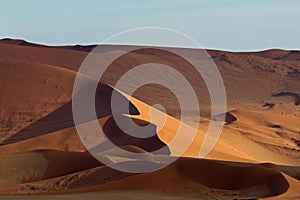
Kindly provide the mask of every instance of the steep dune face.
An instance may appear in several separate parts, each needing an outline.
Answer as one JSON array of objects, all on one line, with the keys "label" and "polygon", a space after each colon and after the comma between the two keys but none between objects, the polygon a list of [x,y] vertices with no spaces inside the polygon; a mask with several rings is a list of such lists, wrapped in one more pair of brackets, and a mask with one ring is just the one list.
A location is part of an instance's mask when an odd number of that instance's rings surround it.
[{"label": "steep dune face", "polygon": [[[0,42],[0,135],[1,139],[0,152],[0,194],[64,194],[101,191],[101,193],[81,194],[77,197],[109,194],[113,191],[128,198],[133,198],[140,195],[139,191],[155,198],[165,197],[182,199],[195,198],[211,199],[260,198],[277,196],[282,197],[298,196],[300,192],[295,189],[299,184],[299,177],[300,111],[295,94],[299,94],[300,80],[298,74],[300,68],[298,51],[273,50],[254,53],[236,53],[216,51],[208,51],[223,76],[228,99],[228,111],[220,114],[227,122],[217,143],[205,159],[199,159],[199,154],[210,120],[210,98],[205,83],[189,63],[175,55],[151,48],[146,48],[129,53],[114,61],[99,82],[95,98],[95,108],[99,124],[104,131],[106,137],[119,148],[136,153],[148,153],[166,146],[168,150],[157,157],[159,161],[164,162],[166,156],[180,156],[179,151],[190,137],[192,132],[196,132],[195,137],[182,156],[190,158],[181,158],[166,168],[153,172],[142,174],[132,174],[118,171],[105,166],[88,153],[76,130],[72,114],[72,90],[77,70],[87,54],[94,46],[49,47],[27,43],[23,41],[5,40]],[[115,82],[127,71],[135,66],[145,63],[159,63],[171,66],[186,77],[193,87],[200,101],[201,117],[197,130],[190,125],[198,124],[193,108],[186,114],[190,117],[188,123],[182,123],[180,116],[180,107],[174,94],[166,88],[151,83],[138,89],[132,97],[114,89]],[[129,112],[117,113],[129,133],[135,131],[129,120],[142,127],[152,136],[146,139],[132,136],[120,129],[112,115],[111,104],[112,91],[117,91],[119,100],[129,102],[130,107]],[[117,148],[99,149],[112,161],[135,162],[125,154],[118,154]],[[184,127],[185,132],[178,138],[176,145],[171,145],[180,126]],[[198,59],[197,49],[181,49],[188,52],[192,59]],[[167,114],[152,108],[152,104],[161,104],[166,108]],[[95,83],[90,78],[86,77],[83,88]],[[86,125],[96,119],[86,118]],[[102,51],[106,52],[112,48],[103,47]],[[116,51],[126,47],[115,46]],[[148,162],[154,162],[151,153]],[[172,77],[165,76],[166,81]],[[80,92],[75,95],[86,95]],[[214,116],[215,121],[220,116]],[[80,109],[85,110],[84,104]]]},{"label": "steep dune face", "polygon": [[[53,66],[15,62],[0,62],[1,78],[1,89],[3,97],[0,102],[1,113],[0,114],[2,122],[0,131],[1,135],[1,143],[6,144],[20,141],[74,126],[72,111],[72,105],[71,98],[74,80],[76,74],[72,71]],[[107,85],[99,83],[95,101],[98,119],[111,114],[110,100],[113,89]],[[138,112],[132,104],[129,110],[130,114],[138,114]],[[83,87],[88,87],[93,81],[87,78]],[[120,93],[117,97],[120,101],[128,101]]]},{"label": "steep dune face", "polygon": [[1,89],[2,97],[0,101],[1,114],[1,142],[3,142],[12,135],[53,111],[63,105],[71,99],[70,94],[72,90],[73,73],[61,68],[45,65],[14,62],[0,62]]}]

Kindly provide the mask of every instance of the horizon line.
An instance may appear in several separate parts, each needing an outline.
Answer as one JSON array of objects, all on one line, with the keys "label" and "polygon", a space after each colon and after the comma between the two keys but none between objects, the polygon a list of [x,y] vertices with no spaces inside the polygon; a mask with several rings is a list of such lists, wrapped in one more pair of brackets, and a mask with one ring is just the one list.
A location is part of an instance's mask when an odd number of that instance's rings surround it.
[{"label": "horizon line", "polygon": [[[105,45],[134,46],[139,46],[160,47],[174,48],[193,49],[204,49],[210,51],[219,51],[235,53],[251,53],[268,51],[272,50],[293,51],[300,51],[300,49],[291,49],[278,47],[274,47],[257,49],[237,50],[227,49],[208,47],[204,47],[200,48],[181,46],[164,46],[160,45],[138,44],[116,44],[110,43],[112,44],[106,43],[108,44],[90,43],[68,43],[52,44],[41,42],[29,40],[25,39],[27,38],[22,38],[2,37],[4,38],[0,38],[0,41],[7,40],[16,41],[20,41],[25,42],[29,44],[36,45],[43,47],[55,48],[64,47],[80,46],[87,47],[92,46]],[[22,45],[12,43],[11,45],[17,45],[22,46]]]}]

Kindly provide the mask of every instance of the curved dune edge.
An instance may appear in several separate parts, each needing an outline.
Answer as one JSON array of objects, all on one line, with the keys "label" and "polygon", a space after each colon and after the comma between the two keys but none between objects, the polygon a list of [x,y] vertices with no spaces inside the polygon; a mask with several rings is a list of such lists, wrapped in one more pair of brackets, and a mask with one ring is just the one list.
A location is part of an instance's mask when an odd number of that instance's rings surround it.
[{"label": "curved dune edge", "polygon": [[290,92],[281,92],[279,93],[271,95],[274,97],[280,97],[284,96],[282,97],[286,96],[291,97],[294,99],[294,105],[297,106],[300,104],[300,97],[298,93]]},{"label": "curved dune edge", "polygon": [[[275,123],[282,124],[286,121],[287,116],[265,113],[261,113],[244,110],[235,110],[230,112],[229,113],[237,119],[233,124],[237,124],[238,128],[233,128],[232,125],[225,125],[221,135],[218,140],[213,149],[205,158],[214,159],[257,163],[266,162],[271,162],[276,164],[291,165],[299,165],[299,161],[297,158],[297,151],[292,150],[289,154],[285,154],[279,153],[277,149],[272,150],[273,141],[278,142],[277,138],[274,139],[274,133],[269,131]],[[164,143],[168,144],[174,137],[178,127],[181,122],[177,119],[168,115],[164,125],[158,132],[158,136]],[[199,157],[199,153],[207,128],[209,121],[200,123],[201,128],[197,130],[197,133],[191,145],[183,155],[186,157]],[[149,113],[150,106],[135,98],[127,96],[132,103],[138,108],[141,114],[137,116],[130,116],[133,118],[144,119],[142,120],[150,121],[155,124],[155,120],[151,120],[152,117],[160,119],[164,118],[164,114],[159,111],[153,112],[150,118]],[[290,122],[287,127],[283,126],[285,128],[292,131],[298,130],[299,126],[298,122],[299,118],[291,115],[289,118]],[[253,130],[253,138],[247,137],[244,133],[244,129]],[[193,127],[186,124],[187,130],[194,131]],[[271,143],[261,144],[262,141],[269,142]],[[169,147],[172,153],[172,147]],[[126,98],[126,94],[122,93]],[[258,125],[259,129],[255,129]],[[242,128],[239,126],[246,126]],[[174,148],[181,148],[177,146]],[[295,131],[293,134],[297,134]],[[171,154],[175,156],[177,154]]]},{"label": "curved dune edge", "polygon": [[274,199],[299,199],[300,195],[299,196],[300,190],[300,181],[294,178],[293,178],[286,174],[282,173],[282,174],[286,179],[288,182],[290,186],[288,190],[282,194],[273,197],[267,198],[265,198],[269,200]]},{"label": "curved dune edge", "polygon": [[[298,192],[293,190],[299,182],[288,177],[273,169],[262,167],[259,165],[254,166],[252,165],[236,166],[229,164],[225,161],[221,163],[217,161],[188,158],[179,158],[177,161],[163,169],[153,172],[135,175],[112,170],[107,167],[97,167],[65,176],[54,178],[39,182],[25,183],[14,186],[0,188],[0,194],[40,194],[44,195],[67,194],[82,193],[100,191],[142,191],[160,194],[166,196],[175,196],[179,194],[186,194],[186,197],[193,196],[200,197],[214,191],[214,195],[225,195],[234,198],[252,197],[263,198],[279,195],[292,195],[291,191]],[[58,165],[68,167],[72,164],[64,157]],[[56,171],[57,166],[52,165],[48,170],[50,172]],[[53,153],[48,152],[43,155],[49,159]],[[66,153],[71,157],[73,157],[72,153]],[[112,174],[110,178],[108,174]]]},{"label": "curved dune edge", "polygon": [[[134,104],[140,112],[140,115],[134,116],[130,116],[133,118],[142,119],[146,121],[150,121],[152,123],[156,124],[155,118],[162,119],[166,118],[162,127],[159,123],[160,128],[158,131],[158,136],[164,143],[169,144],[173,140],[177,133],[180,123],[187,131],[194,132],[196,129],[188,125],[169,115],[165,115],[165,114],[158,110],[152,112],[151,117],[149,114],[150,106],[139,100],[133,97],[129,97],[125,94],[121,92],[124,96],[128,98],[130,102]],[[229,145],[223,143],[217,142],[214,149],[209,154],[206,158],[219,159],[224,159],[234,161],[244,161],[257,162],[254,160],[248,159],[242,156],[244,155],[236,151],[236,152],[231,151],[232,147],[228,146]],[[205,135],[206,126],[202,126],[203,129],[198,129],[195,134],[194,139],[188,148],[184,151],[183,156],[188,157],[193,157],[198,158],[200,149],[204,139]],[[174,146],[173,148],[169,146],[172,155],[177,157],[176,152],[182,147],[178,146]],[[183,137],[179,137],[178,140],[187,140]],[[190,137],[194,136],[188,133],[183,133],[191,136]]]}]

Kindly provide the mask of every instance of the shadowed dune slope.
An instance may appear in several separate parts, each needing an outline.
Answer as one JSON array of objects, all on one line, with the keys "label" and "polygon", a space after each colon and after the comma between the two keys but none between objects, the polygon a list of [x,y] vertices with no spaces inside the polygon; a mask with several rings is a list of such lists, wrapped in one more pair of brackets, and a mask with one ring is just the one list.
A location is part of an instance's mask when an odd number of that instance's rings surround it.
[{"label": "shadowed dune slope", "polygon": [[[2,144],[7,144],[27,139],[74,126],[71,97],[73,84],[76,75],[74,72],[57,67],[45,65],[33,64],[27,64],[16,62],[0,62],[1,80],[4,84],[0,85],[3,97],[0,102],[0,106],[1,110],[0,115],[2,122],[0,129],[1,140]],[[95,98],[95,107],[98,119],[99,118],[111,115],[111,110],[110,101],[113,89],[107,85],[99,83]],[[138,114],[138,110],[130,103],[129,113],[124,110],[124,114]],[[83,84],[82,88],[89,88],[93,81],[87,78]],[[116,94],[117,101],[129,101],[120,94]],[[78,109],[85,109],[84,105],[80,105]],[[85,95],[80,92],[75,95]],[[85,121],[93,120],[88,118]]]},{"label": "shadowed dune slope", "polygon": [[[98,167],[82,171],[76,174],[49,179],[41,182],[25,183],[15,186],[10,187],[6,186],[6,189],[10,188],[11,191],[17,191],[21,193],[31,192],[29,193],[56,194],[63,192],[83,192],[124,190],[129,191],[139,190],[140,191],[149,191],[155,194],[164,194],[168,196],[175,196],[179,194],[185,194],[186,197],[195,196],[201,196],[214,190],[216,196],[219,192],[223,195],[231,195],[242,198],[250,195],[254,198],[275,196],[286,192],[289,187],[289,183],[281,173],[275,169],[265,168],[259,165],[249,166],[245,163],[244,166],[233,165],[229,163],[210,160],[180,158],[176,162],[165,168],[157,171],[144,174],[135,175],[122,172],[117,173],[117,171],[104,167]],[[56,165],[67,167],[73,162],[68,159],[67,155],[71,156],[72,152],[67,154],[56,152],[46,152],[45,157],[51,160],[55,154],[62,154],[61,158],[66,158],[58,161]],[[55,175],[52,172],[57,173],[57,166],[51,165],[51,161],[45,174]],[[94,164],[88,161],[84,166],[76,166],[79,170]],[[61,183],[53,188],[53,183]],[[35,188],[34,190],[28,191],[29,188]],[[110,182],[106,181],[110,179]]]},{"label": "shadowed dune slope", "polygon": [[12,154],[0,156],[1,163],[1,167],[0,171],[1,175],[1,185],[13,185],[25,182],[30,182],[39,181],[47,179],[65,175],[101,165],[98,161],[87,152],[64,152],[52,150],[41,151],[37,151],[25,152],[18,154]]}]

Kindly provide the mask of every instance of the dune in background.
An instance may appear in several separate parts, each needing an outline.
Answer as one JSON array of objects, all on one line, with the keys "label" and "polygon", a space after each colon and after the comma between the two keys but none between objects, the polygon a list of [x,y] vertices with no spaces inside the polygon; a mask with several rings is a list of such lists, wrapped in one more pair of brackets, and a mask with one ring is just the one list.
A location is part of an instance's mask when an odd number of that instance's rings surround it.
[{"label": "dune in background", "polygon": [[[270,50],[259,52],[236,53],[211,50],[207,51],[222,73],[227,95],[227,112],[219,114],[225,117],[226,122],[219,140],[211,152],[204,158],[198,157],[210,120],[219,118],[210,114],[210,97],[205,83],[186,62],[179,60],[171,54],[166,54],[149,47],[126,54],[112,63],[98,84],[95,100],[95,108],[99,124],[103,129],[106,135],[118,148],[137,153],[149,153],[165,146],[169,147],[157,159],[164,161],[167,156],[177,157],[177,146],[168,146],[174,137],[181,122],[179,104],[174,95],[168,89],[154,84],[141,87],[130,97],[121,91],[114,90],[115,83],[126,71],[145,62],[160,63],[171,66],[185,76],[193,87],[200,101],[201,115],[200,122],[196,121],[195,113],[192,108],[189,113],[185,113],[189,120],[184,126],[189,127],[199,123],[196,136],[189,148],[185,151],[184,156],[165,168],[152,172],[140,174],[121,172],[110,168],[101,163],[90,154],[82,143],[77,133],[72,114],[72,90],[77,71],[86,56],[95,46],[79,46],[50,47],[19,40],[5,39],[0,41],[0,162],[0,199],[118,199],[122,198],[129,199],[254,199],[261,198],[296,199],[300,198],[300,109],[299,104],[300,86],[300,51]],[[135,123],[141,126],[149,125],[153,136],[145,139],[131,136],[123,132],[117,125],[113,117],[110,105],[112,91],[117,91],[118,100],[128,102],[130,106],[129,112],[123,111],[119,114],[130,132],[129,120],[133,119]],[[122,160],[129,163],[133,161],[113,148],[97,147],[111,162]],[[160,121],[165,115],[159,111],[149,114],[153,104],[162,104],[167,112],[165,124],[161,125]],[[197,59],[197,49],[182,49],[188,52],[192,59]],[[86,88],[94,82],[86,76],[85,83]],[[103,46],[103,53],[113,47]],[[121,46],[114,46],[116,51],[127,47]],[[89,125],[93,119],[87,118],[85,125]],[[186,141],[183,136],[179,141]]]}]

